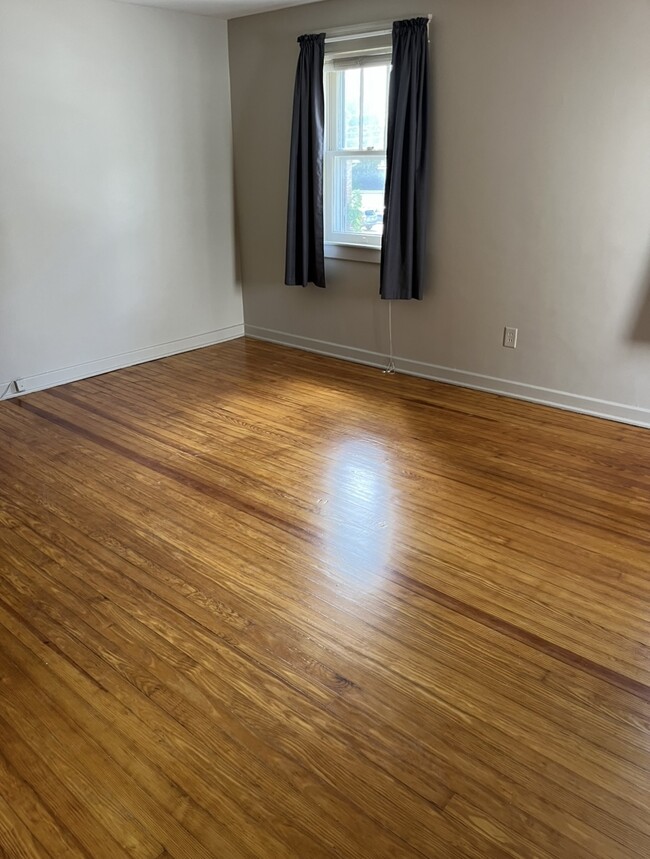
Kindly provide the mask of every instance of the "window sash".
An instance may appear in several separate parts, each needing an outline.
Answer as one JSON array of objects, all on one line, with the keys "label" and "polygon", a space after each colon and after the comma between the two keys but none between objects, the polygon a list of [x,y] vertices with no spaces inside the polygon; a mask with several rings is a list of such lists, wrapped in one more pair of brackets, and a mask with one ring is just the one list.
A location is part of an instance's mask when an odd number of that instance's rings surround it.
[{"label": "window sash", "polygon": [[[325,241],[338,244],[367,246],[377,248],[381,247],[382,234],[366,230],[354,230],[336,229],[335,225],[344,225],[346,217],[345,213],[346,201],[336,164],[337,159],[348,159],[352,158],[357,161],[381,158],[385,159],[386,155],[385,150],[377,150],[352,153],[346,149],[327,152],[325,160],[326,198],[329,204],[325,208]],[[378,205],[376,211],[383,212],[383,190],[377,200]]]},{"label": "window sash", "polygon": [[[325,160],[324,164],[325,180],[325,242],[333,244],[366,247],[380,249],[383,235],[369,230],[349,231],[335,229],[335,225],[345,224],[345,199],[337,168],[337,159],[386,159],[386,141],[382,148],[351,149],[342,148],[344,130],[343,126],[344,116],[343,72],[348,68],[357,68],[365,66],[382,65],[390,66],[390,56],[385,52],[381,55],[368,56],[368,63],[359,63],[360,58],[356,56],[354,64],[337,67],[331,63],[326,66],[326,108],[327,116]],[[363,139],[363,100],[361,91],[360,96],[360,118],[359,141]],[[383,193],[379,202],[376,211],[383,211]],[[388,100],[388,84],[386,90],[386,103]]]}]

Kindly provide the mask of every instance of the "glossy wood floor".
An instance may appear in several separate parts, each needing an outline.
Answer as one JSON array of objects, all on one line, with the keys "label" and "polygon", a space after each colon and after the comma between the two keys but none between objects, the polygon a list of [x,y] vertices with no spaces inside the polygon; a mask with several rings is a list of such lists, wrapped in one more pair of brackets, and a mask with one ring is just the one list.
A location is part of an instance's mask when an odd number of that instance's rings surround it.
[{"label": "glossy wood floor", "polygon": [[327,359],[242,339],[0,404],[0,855],[11,857],[239,859],[245,857],[435,857],[439,859],[629,859],[650,857],[650,432]]}]

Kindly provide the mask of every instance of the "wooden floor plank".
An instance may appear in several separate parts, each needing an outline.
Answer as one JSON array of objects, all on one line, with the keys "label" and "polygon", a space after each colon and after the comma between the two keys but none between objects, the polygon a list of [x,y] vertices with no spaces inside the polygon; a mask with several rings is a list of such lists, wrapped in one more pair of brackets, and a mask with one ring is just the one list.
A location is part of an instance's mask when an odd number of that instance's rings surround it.
[{"label": "wooden floor plank", "polygon": [[7,759],[0,755],[0,795],[10,799],[11,810],[33,837],[41,844],[48,843],[51,854],[62,859],[86,859],[89,855],[79,844],[69,830],[63,830],[60,823],[45,806],[31,786],[26,783]]},{"label": "wooden floor plank", "polygon": [[35,837],[30,830],[15,814],[8,799],[0,795],[0,848],[3,856],[11,857],[11,859],[48,859],[51,855]]},{"label": "wooden floor plank", "polygon": [[[82,845],[88,856],[104,859],[128,857],[127,853],[112,837],[97,819],[87,798],[68,788],[52,770],[44,750],[39,747],[34,750],[19,731],[14,717],[6,720],[0,713],[0,731],[3,753],[14,769],[29,786],[42,804],[60,824],[62,831],[69,840],[77,839]],[[6,849],[7,845],[4,840],[1,845]]]},{"label": "wooden floor plank", "polygon": [[438,857],[448,859],[645,859],[650,853],[650,616],[650,434],[639,429],[375,370],[244,339],[136,367],[0,404],[0,741],[0,856],[139,857]]}]

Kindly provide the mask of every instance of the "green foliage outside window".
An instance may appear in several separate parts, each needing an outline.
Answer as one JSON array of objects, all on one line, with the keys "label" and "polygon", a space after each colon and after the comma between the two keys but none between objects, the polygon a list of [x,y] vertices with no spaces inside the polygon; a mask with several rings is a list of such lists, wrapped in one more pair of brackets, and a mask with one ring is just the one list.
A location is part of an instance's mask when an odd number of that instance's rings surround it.
[{"label": "green foliage outside window", "polygon": [[353,189],[350,195],[346,215],[347,229],[353,231],[360,231],[363,226],[362,195],[359,189]]}]

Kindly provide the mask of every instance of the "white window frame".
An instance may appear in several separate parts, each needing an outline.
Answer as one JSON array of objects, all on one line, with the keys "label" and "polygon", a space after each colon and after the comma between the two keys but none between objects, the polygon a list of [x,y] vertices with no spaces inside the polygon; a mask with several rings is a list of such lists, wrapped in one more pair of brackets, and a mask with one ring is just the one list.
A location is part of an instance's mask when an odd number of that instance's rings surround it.
[{"label": "white window frame", "polygon": [[[346,68],[365,67],[373,65],[387,65],[390,73],[390,54],[386,51],[379,52],[375,49],[367,52],[360,52],[357,56],[340,61],[333,65],[326,63],[325,70],[325,113],[326,119],[324,169],[324,209],[325,257],[375,263],[380,263],[382,235],[373,234],[360,234],[352,236],[348,233],[338,233],[333,231],[333,214],[339,192],[336,183],[335,161],[337,157],[386,158],[386,148],[378,149],[353,150],[339,148],[342,131],[340,124],[343,111],[342,104],[341,76],[335,73]],[[386,96],[388,104],[388,85]]]}]

